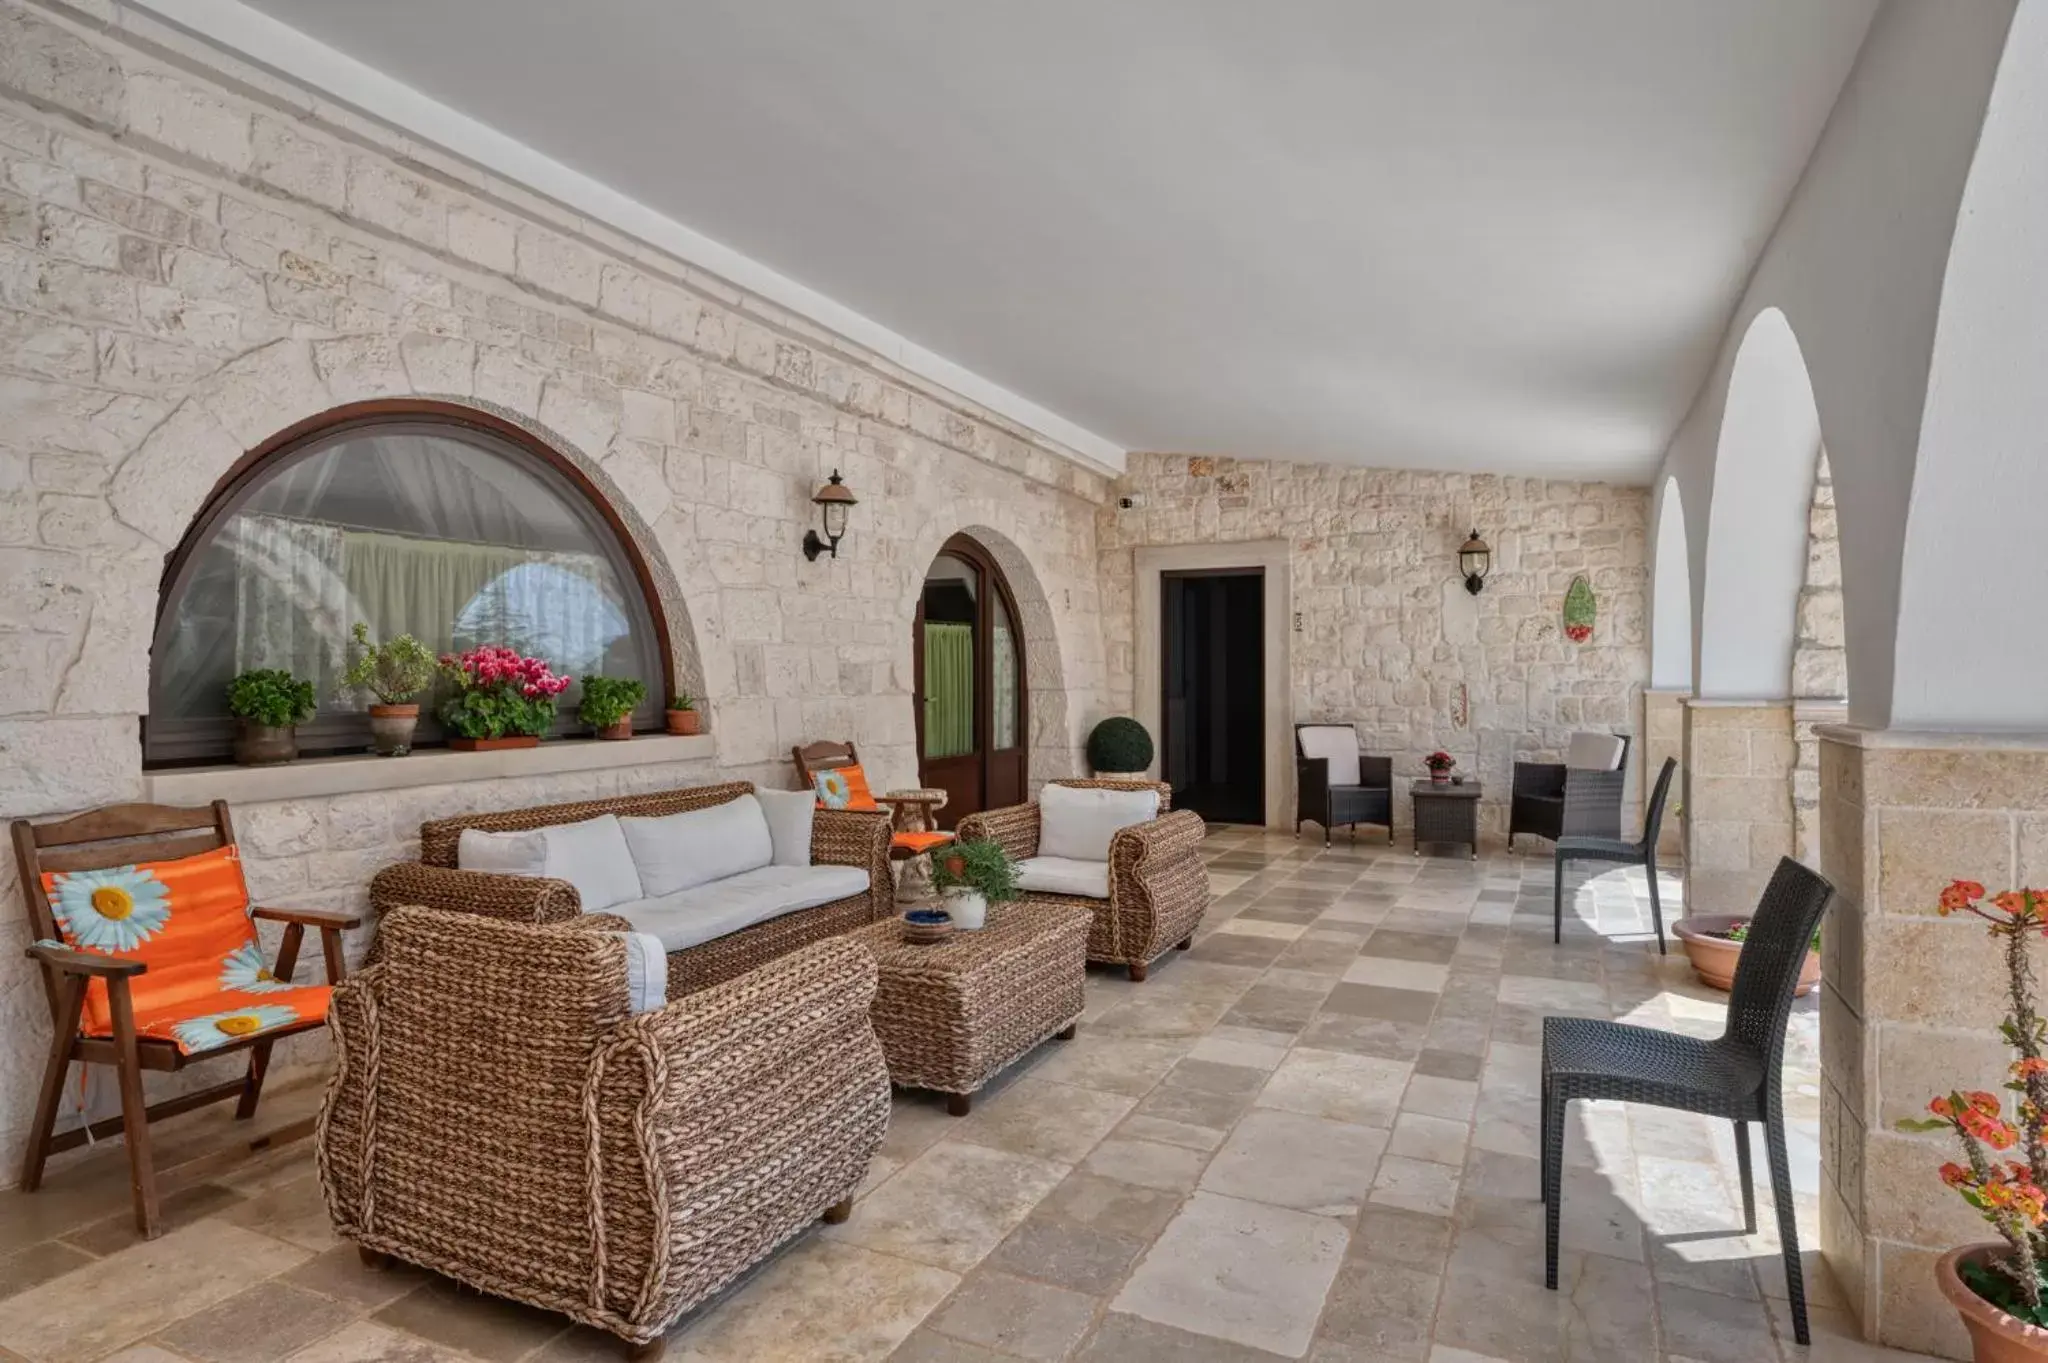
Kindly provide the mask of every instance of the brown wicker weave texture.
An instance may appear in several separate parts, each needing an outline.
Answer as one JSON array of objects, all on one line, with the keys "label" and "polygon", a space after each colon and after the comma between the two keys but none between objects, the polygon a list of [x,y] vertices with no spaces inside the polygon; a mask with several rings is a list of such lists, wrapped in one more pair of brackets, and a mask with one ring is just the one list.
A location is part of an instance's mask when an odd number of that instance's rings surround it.
[{"label": "brown wicker weave texture", "polygon": [[318,1163],[333,1223],[344,1237],[492,1293],[557,1312],[633,1341],[647,1341],[853,1193],[881,1139],[890,1112],[887,1073],[869,1018],[876,969],[868,953],[848,940],[822,943],[645,1015],[629,1016],[624,943],[583,923],[537,928],[461,920],[433,911],[401,907],[386,920],[387,958],[335,991],[331,1015],[338,1058],[318,1130]]},{"label": "brown wicker weave texture", "polygon": [[[625,797],[466,815],[421,824],[421,861],[388,866],[372,880],[371,903],[380,916],[401,905],[419,905],[520,923],[559,922],[575,918],[581,909],[576,891],[566,881],[464,872],[454,868],[462,830],[519,831],[579,821],[600,815],[657,816],[716,806],[753,791],[751,783],[736,782]],[[813,818],[812,863],[861,867],[868,872],[870,889],[866,893],[783,916],[669,956],[668,989],[672,998],[740,975],[800,947],[895,915],[894,886],[889,858],[890,820],[885,813],[818,809]],[[382,959],[381,944],[372,959]]]},{"label": "brown wicker weave texture", "polygon": [[875,954],[879,982],[872,1015],[893,1083],[957,1094],[973,1093],[1007,1065],[1074,1022],[1082,1013],[1085,977],[1085,943],[1092,915],[1086,909],[1011,903],[990,906],[983,929],[954,933],[937,945],[904,943],[897,922],[874,924],[851,937]]},{"label": "brown wicker weave texture", "polygon": [[[1109,900],[1027,893],[1026,903],[1087,908],[1093,915],[1087,959],[1108,964],[1145,965],[1194,933],[1206,909],[1209,895],[1206,867],[1199,854],[1206,830],[1198,814],[1181,810],[1119,831],[1111,841]],[[1037,855],[1040,809],[1035,802],[967,816],[960,821],[957,834],[962,840],[982,838],[996,841],[1018,860]],[[1065,779],[1054,784],[1087,788],[1158,790],[1163,812],[1168,808],[1171,788],[1164,783]]]}]

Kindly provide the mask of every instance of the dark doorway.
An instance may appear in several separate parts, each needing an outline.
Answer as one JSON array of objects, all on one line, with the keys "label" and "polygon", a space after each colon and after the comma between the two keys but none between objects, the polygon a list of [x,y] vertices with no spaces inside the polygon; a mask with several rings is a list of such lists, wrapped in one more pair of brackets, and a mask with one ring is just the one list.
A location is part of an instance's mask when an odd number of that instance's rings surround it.
[{"label": "dark doorway", "polygon": [[1027,787],[1028,707],[1024,676],[1024,645],[1015,623],[1018,617],[1008,583],[986,549],[967,535],[954,535],[929,568],[914,624],[915,701],[921,784],[948,791],[948,802],[939,815],[939,826],[950,831],[967,814],[1024,802]]},{"label": "dark doorway", "polygon": [[1162,775],[1172,786],[1174,807],[1192,809],[1211,822],[1261,824],[1265,822],[1265,762],[1263,570],[1251,569],[1162,574]]}]

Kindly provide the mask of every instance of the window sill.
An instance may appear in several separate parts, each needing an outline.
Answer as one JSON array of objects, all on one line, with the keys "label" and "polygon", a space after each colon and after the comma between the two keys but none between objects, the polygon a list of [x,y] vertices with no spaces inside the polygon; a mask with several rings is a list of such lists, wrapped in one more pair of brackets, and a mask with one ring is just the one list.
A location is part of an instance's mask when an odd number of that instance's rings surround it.
[{"label": "window sill", "polygon": [[427,749],[396,758],[361,755],[305,759],[275,766],[216,766],[143,773],[144,800],[176,806],[201,806],[215,799],[246,804],[596,770],[614,767],[707,761],[716,753],[711,735],[678,736],[652,733],[623,743],[590,739],[552,740],[531,748],[474,753]]}]

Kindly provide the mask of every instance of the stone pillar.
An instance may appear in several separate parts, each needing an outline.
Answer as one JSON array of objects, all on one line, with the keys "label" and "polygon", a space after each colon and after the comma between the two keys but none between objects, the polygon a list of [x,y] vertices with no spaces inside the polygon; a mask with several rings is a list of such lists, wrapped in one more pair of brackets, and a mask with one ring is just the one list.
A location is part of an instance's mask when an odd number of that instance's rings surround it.
[{"label": "stone pillar", "polygon": [[1689,697],[1681,702],[1684,713],[1683,760],[1687,914],[1752,914],[1760,892],[1780,857],[1795,852],[1791,775],[1797,758],[1790,701],[1725,701]]},{"label": "stone pillar", "polygon": [[[1684,721],[1683,702],[1689,695],[1688,691],[1645,689],[1642,725],[1642,765],[1639,780],[1639,820],[1646,811],[1648,799],[1666,757],[1682,760],[1684,741]],[[1683,842],[1681,816],[1673,811],[1683,800],[1683,774],[1681,769],[1670,792],[1658,849],[1660,861],[1675,866],[1680,859]]]},{"label": "stone pillar", "polygon": [[1815,730],[1824,725],[1839,725],[1847,723],[1847,705],[1839,701],[1799,699],[1794,702],[1794,735],[1797,746],[1797,760],[1792,776],[1792,788],[1795,827],[1793,856],[1815,869],[1820,867],[1819,745]]},{"label": "stone pillar", "polygon": [[1960,1088],[2000,1092],[2009,1055],[1996,1030],[2006,1008],[2000,949],[1975,918],[1936,916],[1938,891],[1952,879],[1978,879],[1992,891],[2048,881],[2048,740],[1819,727],[1821,866],[1838,891],[1823,927],[1821,1249],[1870,1340],[1962,1359],[1970,1352],[1954,1313],[1934,1289],[1933,1263],[1950,1246],[1992,1238],[1987,1227],[1936,1176],[1938,1165],[1957,1156],[1951,1141],[1896,1132],[1897,1119],[1920,1115],[1932,1095]]}]

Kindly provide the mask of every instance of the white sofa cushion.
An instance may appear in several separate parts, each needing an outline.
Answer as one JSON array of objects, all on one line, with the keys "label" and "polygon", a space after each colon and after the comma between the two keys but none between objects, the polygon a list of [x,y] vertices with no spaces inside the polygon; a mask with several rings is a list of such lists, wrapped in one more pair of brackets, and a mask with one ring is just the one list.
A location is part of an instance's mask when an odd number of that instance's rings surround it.
[{"label": "white sofa cushion", "polygon": [[1049,783],[1040,791],[1040,830],[1037,850],[1038,856],[1107,863],[1111,839],[1122,828],[1151,821],[1159,815],[1159,793],[1154,789],[1124,790],[1075,787]]},{"label": "white sofa cushion", "polygon": [[540,832],[545,850],[542,875],[567,881],[577,889],[583,912],[604,912],[614,905],[640,898],[644,893],[617,816],[607,813],[585,821],[542,828]]},{"label": "white sofa cushion", "polygon": [[675,952],[779,916],[865,893],[870,886],[867,871],[856,867],[821,865],[801,867],[764,866],[682,891],[615,906],[611,911],[627,920],[637,930],[657,937],[666,952]]},{"label": "white sofa cushion", "polygon": [[778,866],[807,866],[811,864],[811,848],[813,823],[818,801],[812,791],[789,791],[762,789],[756,791],[770,832],[772,848],[772,864]]},{"label": "white sofa cushion", "polygon": [[629,989],[629,1008],[636,1014],[658,1010],[666,1004],[666,954],[659,940],[650,934],[631,932],[616,934],[625,944]]},{"label": "white sofa cushion", "polygon": [[771,865],[773,858],[772,834],[761,804],[751,793],[718,805],[665,816],[627,817],[620,820],[632,863],[638,871],[642,897],[658,898]]},{"label": "white sofa cushion", "polygon": [[1042,855],[1018,861],[1016,868],[1016,882],[1020,889],[1044,893],[1103,899],[1109,898],[1109,867],[1107,862]]},{"label": "white sofa cushion", "polygon": [[1615,770],[1621,763],[1625,745],[1621,737],[1611,734],[1583,732],[1572,734],[1564,762],[1568,768],[1606,772]]},{"label": "white sofa cushion", "polygon": [[461,830],[458,841],[457,869],[484,873],[538,877],[544,874],[546,851],[542,829],[511,832],[492,832],[470,828]]},{"label": "white sofa cushion", "polygon": [[1308,725],[1297,729],[1299,747],[1304,757],[1328,759],[1328,784],[1333,787],[1359,785],[1361,774],[1357,733],[1350,725]]}]

